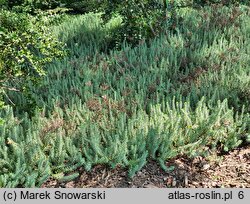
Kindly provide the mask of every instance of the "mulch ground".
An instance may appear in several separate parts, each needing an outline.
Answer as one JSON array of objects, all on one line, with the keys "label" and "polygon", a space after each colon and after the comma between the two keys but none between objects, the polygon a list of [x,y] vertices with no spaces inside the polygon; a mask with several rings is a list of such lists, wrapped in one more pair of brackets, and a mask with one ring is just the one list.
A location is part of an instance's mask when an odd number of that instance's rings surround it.
[{"label": "mulch ground", "polygon": [[96,165],[89,173],[79,168],[80,176],[76,179],[69,182],[61,182],[51,179],[44,183],[42,187],[53,188],[164,188],[168,187],[173,188],[219,188],[223,187],[238,188],[250,188],[250,146],[239,148],[224,155],[218,156],[211,156],[208,158],[197,157],[193,159],[189,159],[184,157],[177,157],[165,163],[176,168],[170,172],[164,172],[156,161],[151,161],[131,179],[128,176],[127,170],[118,167],[114,169],[101,165]]}]

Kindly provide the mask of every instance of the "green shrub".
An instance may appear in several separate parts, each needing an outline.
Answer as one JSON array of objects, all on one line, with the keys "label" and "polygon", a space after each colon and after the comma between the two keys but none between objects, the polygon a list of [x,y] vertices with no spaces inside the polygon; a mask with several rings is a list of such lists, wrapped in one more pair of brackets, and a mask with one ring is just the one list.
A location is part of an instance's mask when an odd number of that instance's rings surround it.
[{"label": "green shrub", "polygon": [[118,1],[114,0],[109,2],[105,6],[104,12],[104,16],[103,16],[105,20],[110,19],[114,15],[120,15],[123,21],[122,23],[122,27],[114,34],[113,38],[120,44],[125,40],[135,45],[139,43],[140,41],[149,39],[158,35],[161,29],[161,24],[165,18],[164,12],[165,8],[163,4],[159,1],[155,0],[145,0],[141,1],[137,0],[123,1]]},{"label": "green shrub", "polygon": [[37,25],[37,20],[29,15],[28,14],[11,12],[6,10],[1,10],[0,15],[0,87],[2,94],[7,90],[14,90],[27,92],[27,84],[33,83],[33,85],[37,84],[42,76],[45,75],[44,66],[47,63],[52,61],[56,57],[62,56],[63,51],[61,50],[62,46],[42,24]]},{"label": "green shrub", "polygon": [[229,5],[242,3],[246,3],[249,1],[247,0],[193,0],[193,3],[196,5],[203,6],[211,4],[218,4]]},{"label": "green shrub", "polygon": [[[2,5],[4,5],[11,9],[14,7],[28,7],[28,8],[33,10],[36,9],[49,9],[54,8],[60,5],[61,1],[59,0],[0,0],[2,1]],[[1,6],[1,1],[0,4]]]},{"label": "green shrub", "polygon": [[72,0],[62,0],[62,2],[64,5],[66,7],[72,10],[73,12],[78,13],[85,13],[92,12],[103,11],[105,6],[106,5],[108,1],[106,0]]}]

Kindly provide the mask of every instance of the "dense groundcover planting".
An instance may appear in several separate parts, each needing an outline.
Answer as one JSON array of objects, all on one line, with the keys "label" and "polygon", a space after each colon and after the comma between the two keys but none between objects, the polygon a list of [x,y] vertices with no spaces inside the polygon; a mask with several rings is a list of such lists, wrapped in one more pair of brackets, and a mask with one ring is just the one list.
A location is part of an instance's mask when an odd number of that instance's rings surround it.
[{"label": "dense groundcover planting", "polygon": [[[226,4],[221,1],[174,1],[165,3],[153,1],[125,1],[113,7],[106,1],[80,1],[82,6],[76,6],[76,1],[4,1],[0,2],[0,126],[0,187],[39,187],[50,177],[63,181],[67,181],[78,177],[77,168],[82,167],[89,172],[95,164],[104,164],[114,168],[119,165],[128,169],[130,178],[150,160],[157,160],[166,172],[172,168],[165,165],[166,161],[178,155],[185,155],[189,157],[206,156],[214,152],[226,152],[250,141],[250,13],[248,1],[230,1]],[[144,12],[131,13],[131,6],[145,9]],[[120,7],[127,8],[126,12],[119,10]],[[113,1],[114,5],[120,1]]]}]

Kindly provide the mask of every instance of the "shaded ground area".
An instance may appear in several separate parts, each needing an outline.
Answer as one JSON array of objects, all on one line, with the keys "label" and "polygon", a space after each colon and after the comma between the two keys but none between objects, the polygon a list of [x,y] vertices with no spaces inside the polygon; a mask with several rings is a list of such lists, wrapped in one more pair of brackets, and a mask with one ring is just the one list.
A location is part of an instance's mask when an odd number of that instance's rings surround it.
[{"label": "shaded ground area", "polygon": [[185,187],[200,187],[205,188],[214,187],[212,188],[221,187],[246,187],[250,188],[250,146],[236,149],[225,155],[219,156],[212,156],[208,158],[197,157],[192,160],[184,157],[175,158],[167,162],[168,166],[175,166],[175,170],[168,172],[163,171],[157,163],[153,161],[147,162],[149,163],[130,180],[127,176],[127,171],[121,168],[111,169],[107,167],[99,165],[95,167],[89,173],[80,169],[80,177],[79,177],[73,181],[62,183],[52,179],[46,182],[42,187],[46,187],[81,188],[96,187],[100,188],[104,187],[109,188],[113,187],[118,188],[146,188]]}]

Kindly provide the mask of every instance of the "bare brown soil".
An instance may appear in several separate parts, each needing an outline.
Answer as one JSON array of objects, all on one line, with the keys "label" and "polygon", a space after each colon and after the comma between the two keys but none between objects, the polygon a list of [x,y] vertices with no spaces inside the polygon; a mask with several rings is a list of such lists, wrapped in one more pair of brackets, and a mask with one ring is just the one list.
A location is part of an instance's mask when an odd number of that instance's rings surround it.
[{"label": "bare brown soil", "polygon": [[69,182],[61,182],[51,179],[44,183],[42,187],[47,187],[52,188],[56,187],[69,188],[145,188],[164,188],[168,187],[173,188],[218,188],[224,187],[243,188],[250,188],[250,146],[242,147],[221,156],[211,156],[207,158],[197,157],[193,159],[189,159],[184,157],[177,157],[165,163],[176,168],[170,172],[165,172],[155,161],[151,161],[131,179],[128,176],[127,170],[118,167],[115,169],[111,169],[102,165],[95,166],[89,173],[79,168],[80,176],[76,179]]}]

